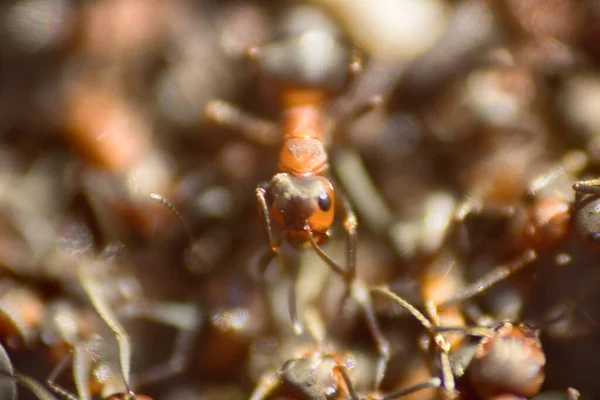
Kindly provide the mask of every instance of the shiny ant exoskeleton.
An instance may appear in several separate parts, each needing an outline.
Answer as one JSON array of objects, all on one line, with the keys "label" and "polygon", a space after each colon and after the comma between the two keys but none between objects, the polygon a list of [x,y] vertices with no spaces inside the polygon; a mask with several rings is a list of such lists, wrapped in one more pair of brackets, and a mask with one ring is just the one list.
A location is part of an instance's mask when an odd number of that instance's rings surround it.
[{"label": "shiny ant exoskeleton", "polygon": [[[284,29],[284,38],[261,48],[251,49],[249,53],[262,72],[274,81],[281,109],[280,125],[258,119],[221,100],[210,102],[206,109],[207,118],[216,123],[234,128],[259,141],[270,143],[278,142],[278,131],[283,141],[279,155],[279,171],[268,183],[257,185],[256,197],[270,251],[261,263],[262,271],[279,253],[280,245],[285,241],[298,248],[312,248],[329,267],[346,282],[352,297],[361,305],[381,355],[377,382],[382,380],[389,355],[389,345],[377,325],[368,290],[355,274],[357,235],[357,218],[349,202],[328,174],[327,140],[333,129],[326,119],[325,108],[328,100],[341,92],[349,71],[357,69],[351,54],[332,30],[331,24],[325,24],[322,18],[308,18],[300,11],[297,24],[293,23],[294,14],[283,24],[294,28]],[[336,204],[340,206],[344,215],[343,225],[347,233],[348,245],[345,268],[328,256],[320,246],[327,240],[334,220]],[[297,334],[303,330],[296,309],[294,290],[290,294],[290,314]],[[283,233],[279,238],[276,234],[277,228]]]}]

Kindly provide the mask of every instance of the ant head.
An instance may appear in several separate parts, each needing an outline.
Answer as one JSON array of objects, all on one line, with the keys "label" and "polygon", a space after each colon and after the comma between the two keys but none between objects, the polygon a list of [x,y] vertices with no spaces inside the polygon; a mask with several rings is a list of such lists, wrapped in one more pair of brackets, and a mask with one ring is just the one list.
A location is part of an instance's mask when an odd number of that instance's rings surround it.
[{"label": "ant head", "polygon": [[281,381],[286,392],[290,392],[302,399],[318,399],[329,398],[337,393],[340,381],[335,371],[337,366],[336,362],[331,358],[317,353],[311,356],[303,358],[288,360],[283,366],[281,373]]},{"label": "ant head", "polygon": [[575,215],[574,222],[577,234],[579,235],[592,244],[600,245],[600,195],[585,195],[578,203],[574,211]]},{"label": "ant head", "polygon": [[317,237],[326,236],[334,218],[334,190],[330,181],[322,176],[297,177],[286,173],[279,173],[274,176],[269,185],[269,193],[272,210],[276,218],[290,235],[305,235],[307,226]]},{"label": "ant head", "polygon": [[503,323],[496,328],[491,336],[483,338],[479,344],[472,360],[467,369],[467,375],[474,389],[478,395],[487,398],[491,396],[507,393],[528,398],[538,394],[544,381],[544,368],[546,360],[541,344],[538,337],[538,332],[529,326],[524,324],[516,326],[509,323]]}]

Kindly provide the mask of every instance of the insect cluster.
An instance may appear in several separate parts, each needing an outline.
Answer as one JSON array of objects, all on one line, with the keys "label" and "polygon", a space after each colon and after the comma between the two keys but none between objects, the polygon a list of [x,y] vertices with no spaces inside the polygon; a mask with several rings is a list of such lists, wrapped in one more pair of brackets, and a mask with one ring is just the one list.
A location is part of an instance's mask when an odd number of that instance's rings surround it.
[{"label": "insect cluster", "polygon": [[596,262],[600,253],[600,48],[598,44],[600,9],[594,1],[542,0],[375,0],[253,1],[165,0],[15,0],[1,4],[0,129],[0,399],[134,400],[417,399],[599,399],[600,385],[595,376],[600,364],[600,271]]}]

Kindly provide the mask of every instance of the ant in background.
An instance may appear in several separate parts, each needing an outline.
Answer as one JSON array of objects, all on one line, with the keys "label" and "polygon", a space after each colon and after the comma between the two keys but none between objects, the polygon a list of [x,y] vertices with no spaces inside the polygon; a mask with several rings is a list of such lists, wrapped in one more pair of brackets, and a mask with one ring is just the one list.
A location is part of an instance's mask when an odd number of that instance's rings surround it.
[{"label": "ant in background", "polygon": [[279,346],[278,355],[275,368],[264,372],[260,377],[250,400],[261,400],[284,397],[291,400],[314,400],[327,398],[361,400],[390,400],[400,398],[427,388],[438,388],[441,384],[441,380],[435,376],[427,381],[384,395],[379,394],[377,390],[365,396],[360,394],[354,386],[350,373],[364,384],[368,380],[372,379],[372,365],[368,359],[363,359],[349,351],[340,351],[335,345],[326,340],[326,331],[318,313],[310,306],[306,313],[306,325],[310,338],[309,344],[300,336],[295,336],[287,346]]},{"label": "ant in background", "polygon": [[[130,373],[131,346],[129,337],[110,307],[126,295],[118,290],[137,289],[137,282],[131,282],[122,273],[124,265],[114,263],[115,252],[122,246],[109,245],[98,258],[92,252],[93,242],[86,226],[74,223],[72,232],[60,238],[58,248],[46,257],[49,264],[60,266],[60,278],[69,297],[51,298],[47,304],[36,291],[5,278],[1,283],[4,289],[0,302],[1,317],[0,330],[3,341],[14,347],[21,344],[30,349],[39,342],[47,347],[49,360],[57,363],[50,374],[48,385],[59,395],[68,399],[77,399],[74,395],[54,383],[71,362],[74,383],[80,400],[87,400],[100,393],[131,392]],[[169,360],[140,374],[134,383],[136,387],[142,384],[166,379],[182,371],[185,367],[190,348],[201,323],[199,312],[194,305],[142,299],[130,299],[118,307],[117,315],[145,320],[176,328],[175,346]],[[104,343],[107,336],[106,325],[115,335],[119,345],[119,356],[124,382],[120,382],[109,362],[99,361],[107,348]],[[75,299],[93,305],[79,304]]]},{"label": "ant in background", "polygon": [[[120,369],[122,376],[122,387],[119,392],[104,397],[108,400],[118,400],[122,399],[135,400],[145,400],[150,398],[146,396],[137,395],[133,392],[130,375],[132,350],[129,336],[125,329],[118,320],[104,295],[102,286],[93,272],[98,267],[92,262],[88,263],[82,262],[77,269],[78,279],[93,308],[114,334],[118,344]],[[88,385],[90,366],[87,352],[94,349],[95,344],[90,341],[74,345],[70,356],[64,358],[55,368],[47,382],[51,389],[60,396],[69,400],[87,400],[92,398]],[[79,398],[57,384],[55,381],[72,357],[73,363],[73,374]],[[116,382],[112,382],[116,377],[109,372],[109,378],[106,384],[110,385],[111,391],[121,386]],[[103,391],[107,390],[106,386]]]},{"label": "ant in background", "polygon": [[[359,69],[351,54],[337,36],[337,30],[327,18],[314,9],[303,7],[293,10],[283,22],[282,39],[259,48],[250,49],[249,54],[263,72],[274,81],[282,111],[280,125],[252,117],[221,99],[207,104],[206,113],[207,119],[221,125],[231,127],[260,142],[277,143],[280,134],[283,142],[279,155],[279,172],[267,183],[258,185],[255,192],[269,251],[259,264],[263,272],[274,257],[280,258],[280,247],[284,241],[299,249],[312,248],[334,273],[344,279],[351,297],[361,305],[380,354],[377,378],[377,387],[382,380],[390,356],[389,344],[379,329],[368,290],[364,283],[358,280],[355,273],[357,237],[357,218],[348,200],[334,184],[328,173],[328,159],[326,141],[334,129],[326,118],[324,110],[327,102],[341,91],[350,71]],[[334,219],[336,205],[340,205],[344,216],[343,226],[347,233],[346,267],[329,257],[320,246],[328,239]],[[302,325],[296,309],[295,292],[292,288],[289,299],[290,314],[296,334],[302,332]],[[364,109],[377,105],[375,100]],[[276,229],[283,233],[277,238]],[[361,109],[354,112],[358,114],[366,111]]]},{"label": "ant in background", "polygon": [[[508,322],[502,322],[490,327],[450,327],[440,326],[437,308],[432,302],[426,302],[425,307],[430,319],[413,306],[384,287],[375,287],[373,292],[384,296],[404,308],[420,322],[427,331],[430,341],[438,352],[442,378],[442,385],[444,398],[452,399],[459,398],[462,394],[457,388],[455,380],[465,372],[471,386],[478,396],[488,399],[501,394],[509,394],[515,396],[530,397],[538,394],[544,380],[544,368],[546,359],[536,330],[525,324],[514,325]],[[451,346],[443,334],[459,332],[469,336],[480,338],[474,348],[462,357],[451,357]],[[465,347],[457,349],[458,353]]]},{"label": "ant in background", "polygon": [[[94,309],[114,334],[118,343],[120,367],[122,376],[122,388],[117,392],[102,397],[106,400],[151,400],[149,396],[138,395],[133,392],[130,378],[131,346],[129,336],[114,314],[102,293],[101,285],[91,275],[87,265],[79,268],[77,272],[82,286]],[[89,340],[81,340],[73,345],[69,355],[65,356],[54,369],[47,381],[48,386],[60,397],[69,400],[90,400],[92,396],[90,385],[90,356],[89,352],[97,356],[97,344],[94,338]],[[1,359],[3,364],[1,374],[26,387],[41,400],[50,400],[57,399],[46,388],[32,378],[14,372],[11,361],[1,345],[3,351]],[[73,377],[78,396],[76,396],[56,383],[56,379],[72,358],[73,362]],[[105,377],[104,383],[111,386],[108,390],[114,391],[118,385],[114,381],[117,377],[112,375],[112,371],[104,371]],[[15,390],[12,399],[16,398]]]}]

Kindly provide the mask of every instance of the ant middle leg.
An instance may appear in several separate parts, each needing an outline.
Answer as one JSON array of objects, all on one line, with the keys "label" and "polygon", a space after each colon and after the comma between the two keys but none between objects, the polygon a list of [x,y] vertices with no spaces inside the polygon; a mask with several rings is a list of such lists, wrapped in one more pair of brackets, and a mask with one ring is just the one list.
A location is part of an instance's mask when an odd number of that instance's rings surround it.
[{"label": "ant middle leg", "polygon": [[370,293],[366,284],[356,277],[356,270],[357,222],[357,218],[348,199],[343,193],[339,192],[338,197],[344,213],[344,227],[347,233],[347,243],[346,268],[342,268],[338,263],[326,254],[323,250],[316,242],[308,225],[306,229],[309,234],[309,240],[312,247],[322,260],[326,262],[331,268],[335,272],[346,282],[347,290],[344,299],[349,295],[357,302],[363,311],[369,329],[372,335],[380,355],[378,361],[376,377],[376,388],[380,386],[383,380],[387,366],[391,357],[389,341],[385,337],[377,321]]}]

